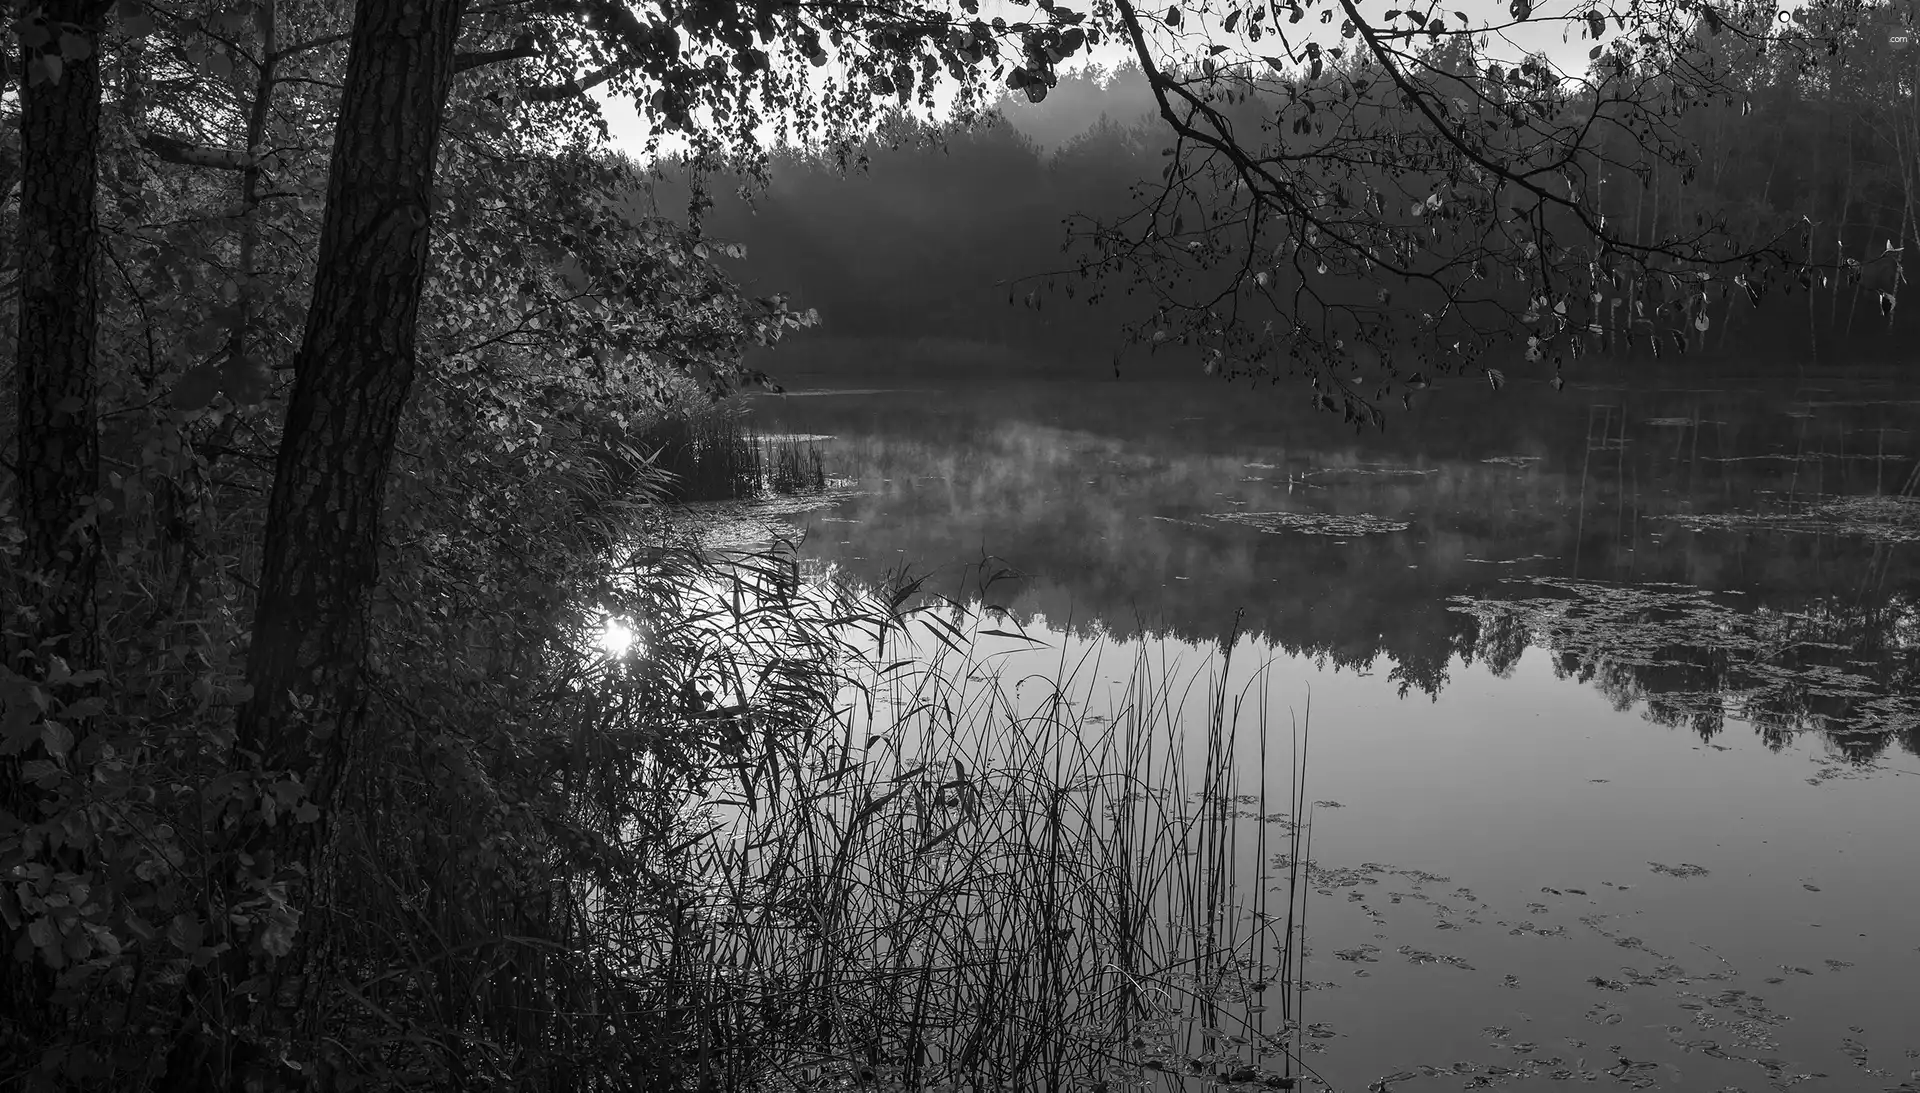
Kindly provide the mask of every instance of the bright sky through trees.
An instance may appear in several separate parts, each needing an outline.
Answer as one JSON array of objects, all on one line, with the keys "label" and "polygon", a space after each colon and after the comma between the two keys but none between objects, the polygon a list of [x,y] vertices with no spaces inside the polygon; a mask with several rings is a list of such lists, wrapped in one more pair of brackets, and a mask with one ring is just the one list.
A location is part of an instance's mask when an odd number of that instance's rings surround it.
[{"label": "bright sky through trees", "polygon": [[[1534,7],[1531,18],[1488,37],[1484,54],[1487,59],[1508,66],[1532,53],[1545,54],[1563,73],[1578,74],[1586,68],[1585,52],[1592,46],[1574,35],[1576,0],[1556,0]],[[648,129],[631,99],[599,88],[593,92],[609,128],[611,145],[629,156],[643,157]],[[1113,69],[1135,60],[1130,45],[1110,39],[1071,58],[1060,66],[1062,73],[1082,70],[1091,64]],[[1435,4],[1437,10],[1462,12],[1474,26],[1509,22],[1503,0],[1460,0],[1453,4]],[[986,0],[979,6],[982,18],[998,16],[1012,23],[1023,19],[1032,9],[1003,0]],[[1338,42],[1338,29],[1329,25],[1289,41],[1297,55],[1308,41]],[[943,82],[936,89],[939,118],[944,119],[953,102],[953,85]],[[1804,7],[1805,0],[1782,0],[1777,6],[1783,20]],[[1377,16],[1401,0],[1382,0],[1367,5],[1369,15]],[[671,137],[663,146],[670,151],[685,150],[684,141]],[[774,137],[770,127],[762,127],[761,138],[771,144]],[[830,71],[843,72],[837,60],[829,63]],[[1195,16],[1196,24],[1207,17]]]}]

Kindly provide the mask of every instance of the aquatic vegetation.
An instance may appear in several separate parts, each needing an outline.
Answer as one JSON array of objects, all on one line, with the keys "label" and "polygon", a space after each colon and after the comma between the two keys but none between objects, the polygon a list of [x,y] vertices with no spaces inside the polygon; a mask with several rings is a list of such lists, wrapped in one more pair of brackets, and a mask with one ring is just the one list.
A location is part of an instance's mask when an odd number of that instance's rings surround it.
[{"label": "aquatic vegetation", "polygon": [[1688,863],[1684,863],[1677,865],[1668,865],[1657,862],[1648,862],[1650,868],[1655,872],[1674,877],[1691,877],[1706,876],[1710,871],[1703,867]]},{"label": "aquatic vegetation", "polygon": [[1920,497],[1896,495],[1838,497],[1779,512],[1677,513],[1666,517],[1694,530],[1760,531],[1802,534],[1851,535],[1889,543],[1920,543]]},{"label": "aquatic vegetation", "polygon": [[1304,472],[1305,476],[1320,476],[1343,475],[1395,477],[1402,476],[1423,477],[1439,473],[1439,469],[1378,464],[1352,464],[1320,467]]},{"label": "aquatic vegetation", "polygon": [[[678,1025],[679,1054],[717,1086],[804,1088],[848,1083],[905,1091],[943,1088],[1054,1089],[1172,1075],[1263,1088],[1292,1088],[1313,1070],[1300,1059],[1314,1033],[1296,1019],[1306,874],[1268,861],[1276,845],[1300,861],[1312,827],[1304,785],[1306,726],[1281,736],[1265,706],[1245,709],[1225,687],[1226,659],[1185,670],[1137,659],[1117,695],[1069,664],[1048,681],[1006,679],[978,641],[1008,634],[989,611],[928,596],[919,581],[863,592],[823,585],[834,629],[868,630],[832,668],[845,688],[804,737],[761,738],[750,705],[739,706],[708,770],[661,770],[653,793],[680,800],[674,849],[653,868],[675,877],[670,922],[644,903],[603,899],[594,957],[690,1019]],[[1209,695],[1202,723],[1183,722],[1184,695],[1197,688]],[[723,588],[703,615],[736,612]],[[726,674],[751,678],[757,662],[738,664]]]},{"label": "aquatic vegetation", "polygon": [[1407,522],[1386,519],[1367,514],[1348,514],[1275,511],[1271,512],[1235,512],[1206,514],[1206,519],[1247,526],[1268,534],[1294,533],[1341,537],[1391,533],[1405,530],[1411,525]]},{"label": "aquatic vegetation", "polygon": [[727,501],[753,498],[768,492],[778,494],[817,493],[828,488],[828,478],[818,444],[834,438],[818,434],[786,433],[757,436],[738,412],[724,409],[703,414],[663,417],[617,442],[620,453],[668,474],[667,481],[659,491],[659,500],[672,503]]},{"label": "aquatic vegetation", "polygon": [[685,503],[673,506],[670,512],[646,513],[636,527],[636,538],[656,545],[719,551],[749,550],[797,538],[789,517],[835,506],[861,492],[857,484],[840,480],[828,480],[828,485],[818,492],[743,499]]}]

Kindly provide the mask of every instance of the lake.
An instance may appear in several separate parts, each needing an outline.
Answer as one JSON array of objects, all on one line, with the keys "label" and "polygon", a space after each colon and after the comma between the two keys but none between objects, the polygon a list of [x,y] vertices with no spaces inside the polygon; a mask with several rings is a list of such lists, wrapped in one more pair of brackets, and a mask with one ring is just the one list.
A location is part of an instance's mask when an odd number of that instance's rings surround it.
[{"label": "lake", "polygon": [[1280,722],[1310,724],[1311,872],[1300,1016],[1306,1061],[1336,1089],[1545,1088],[1554,1079],[1685,1090],[1920,1088],[1920,932],[1912,927],[1920,896],[1920,470],[1916,384],[1896,372],[1711,376],[1674,370],[1612,385],[1447,382],[1365,434],[1309,409],[1299,386],[1234,386],[1197,377],[910,378],[885,374],[783,375],[794,395],[751,400],[758,431],[811,436],[849,493],[831,505],[785,517],[810,564],[867,583],[908,564],[947,594],[1005,611],[992,656],[1010,677],[1073,675],[1089,696],[1118,679],[1108,666],[1146,658],[1199,670],[1233,648],[1238,692],[1256,691]]}]

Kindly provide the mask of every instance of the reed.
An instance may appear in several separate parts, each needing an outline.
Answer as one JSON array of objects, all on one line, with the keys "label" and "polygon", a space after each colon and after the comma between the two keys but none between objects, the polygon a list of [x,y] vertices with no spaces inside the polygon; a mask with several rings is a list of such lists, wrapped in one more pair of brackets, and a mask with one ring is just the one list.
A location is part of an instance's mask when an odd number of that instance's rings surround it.
[{"label": "reed", "polygon": [[[941,600],[915,580],[864,589],[806,575],[786,550],[720,559],[654,551],[616,568],[545,657],[474,693],[415,688],[383,700],[396,734],[368,757],[351,791],[382,824],[343,830],[330,928],[345,959],[328,1033],[361,1049],[339,1064],[360,1088],[499,1088],[574,1093],[695,1089],[1055,1090],[1117,1086],[1289,1088],[1303,1076],[1299,979],[1305,886],[1305,730],[1286,739],[1259,676],[1232,675],[1232,640],[1204,664],[1184,666],[1140,654],[1115,673],[1098,647],[1023,680],[1001,671],[1009,634],[969,598]],[[628,621],[633,642],[615,655],[595,647],[608,614]]]},{"label": "reed", "polygon": [[[1042,679],[1004,679],[981,644],[982,621],[966,603],[906,610],[893,600],[894,623],[856,655],[830,722],[779,771],[728,780],[686,810],[705,831],[687,841],[677,869],[690,894],[670,950],[622,951],[609,958],[672,1002],[685,1080],[706,1088],[812,1088],[852,1083],[868,1088],[1054,1090],[1146,1080],[1176,1088],[1188,1081],[1288,1089],[1301,1077],[1299,965],[1303,909],[1305,728],[1292,734],[1284,779],[1268,763],[1279,755],[1263,685],[1228,691],[1232,650],[1190,670],[1138,656],[1128,666],[1125,687],[1096,708],[1097,650]],[[1186,722],[1200,692],[1201,724]]]},{"label": "reed", "polygon": [[670,503],[683,503],[751,499],[769,493],[786,495],[824,491],[828,485],[823,456],[813,440],[805,437],[761,437],[751,430],[738,414],[724,410],[705,415],[679,415],[658,419],[623,442],[621,451],[665,476],[658,499]]}]

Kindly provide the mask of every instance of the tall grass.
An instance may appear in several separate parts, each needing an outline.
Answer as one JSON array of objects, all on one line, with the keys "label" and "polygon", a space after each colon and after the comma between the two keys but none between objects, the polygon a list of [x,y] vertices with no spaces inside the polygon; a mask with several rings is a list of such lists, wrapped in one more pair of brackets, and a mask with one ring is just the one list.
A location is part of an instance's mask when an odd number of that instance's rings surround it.
[{"label": "tall grass", "polygon": [[[371,743],[349,791],[374,820],[342,829],[329,909],[315,910],[341,955],[324,1027],[338,1088],[535,1090],[552,1093],[713,1089],[1053,1090],[1201,1082],[1287,1089],[1302,1075],[1299,975],[1303,919],[1305,737],[1265,705],[1263,681],[1235,685],[1228,651],[1189,667],[1138,655],[1115,673],[1097,650],[1023,680],[1001,672],[1009,634],[972,604],[931,598],[913,581],[866,589],[804,575],[790,550],[720,560],[652,551],[614,568],[536,664],[452,689],[420,682],[380,699],[392,732]],[[605,615],[626,619],[635,639],[616,657],[594,647]]]},{"label": "tall grass", "polygon": [[[888,624],[860,644],[830,717],[778,766],[752,762],[684,803],[689,831],[674,870],[686,896],[668,946],[629,909],[603,905],[604,937],[656,939],[605,953],[677,1013],[681,1081],[705,1088],[807,1088],[852,1082],[867,1088],[1053,1090],[1147,1080],[1177,1087],[1186,1079],[1288,1089],[1301,1076],[1299,964],[1303,909],[1305,730],[1280,732],[1260,686],[1229,692],[1230,650],[1191,670],[1137,656],[1120,691],[1095,711],[1096,653],[1039,681],[1003,679],[980,643],[983,622],[963,603],[907,611],[898,591],[881,602]],[[1283,745],[1291,758],[1284,776],[1273,768]],[[1197,690],[1203,722],[1186,723]]]},{"label": "tall grass", "polygon": [[623,442],[634,456],[667,473],[660,500],[683,503],[754,498],[766,492],[789,494],[822,491],[828,485],[823,458],[813,441],[807,438],[758,436],[734,413],[719,413],[708,416],[675,416],[659,419]]}]

